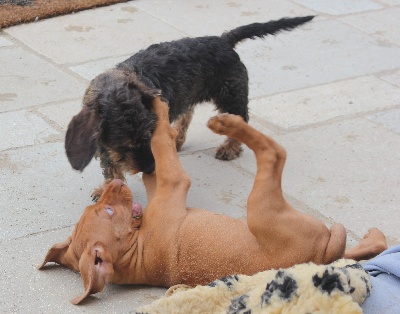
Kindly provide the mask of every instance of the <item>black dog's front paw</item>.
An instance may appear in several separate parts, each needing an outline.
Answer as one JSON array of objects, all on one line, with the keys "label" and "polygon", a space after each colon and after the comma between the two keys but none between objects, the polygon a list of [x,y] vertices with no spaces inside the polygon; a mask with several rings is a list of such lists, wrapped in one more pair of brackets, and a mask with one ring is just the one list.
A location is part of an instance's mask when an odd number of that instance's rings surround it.
[{"label": "black dog's front paw", "polygon": [[108,179],[101,185],[97,188],[94,189],[91,195],[92,200],[93,202],[97,202],[101,196],[103,192],[105,187],[105,186],[112,180]]},{"label": "black dog's front paw", "polygon": [[94,192],[99,189],[95,189],[95,191],[93,191],[91,195],[92,201],[92,202],[96,203],[99,199],[102,193],[98,194],[97,192]]}]

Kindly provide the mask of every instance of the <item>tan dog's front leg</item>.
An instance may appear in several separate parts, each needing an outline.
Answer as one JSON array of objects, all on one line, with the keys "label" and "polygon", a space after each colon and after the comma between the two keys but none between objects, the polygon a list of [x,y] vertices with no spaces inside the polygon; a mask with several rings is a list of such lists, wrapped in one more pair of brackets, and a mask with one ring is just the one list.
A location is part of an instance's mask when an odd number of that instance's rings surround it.
[{"label": "tan dog's front leg", "polygon": [[[156,180],[154,192],[147,193],[155,196],[151,199],[154,203],[161,204],[166,208],[171,205],[176,209],[186,210],[186,201],[188,190],[190,186],[190,179],[180,163],[177,152],[176,145],[176,141],[177,131],[172,128],[169,121],[168,110],[167,104],[162,101],[159,96],[153,99],[153,110],[158,119],[151,141],[151,147],[154,157],[156,166],[155,171]],[[149,182],[152,187],[154,187],[154,183]],[[146,180],[151,178],[144,177]]]},{"label": "tan dog's front leg", "polygon": [[147,199],[149,203],[153,198],[155,194],[156,186],[156,180],[157,180],[155,172],[154,172],[150,174],[143,174],[142,176],[142,180],[146,189]]}]

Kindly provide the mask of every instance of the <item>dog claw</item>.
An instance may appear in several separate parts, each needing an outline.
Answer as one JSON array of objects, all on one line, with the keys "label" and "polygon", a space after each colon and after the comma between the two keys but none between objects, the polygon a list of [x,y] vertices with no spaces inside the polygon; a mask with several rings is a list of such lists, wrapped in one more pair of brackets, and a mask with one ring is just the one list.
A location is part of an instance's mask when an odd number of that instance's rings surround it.
[{"label": "dog claw", "polygon": [[223,146],[222,146],[216,151],[215,158],[217,159],[227,161],[235,159],[241,155],[242,149],[239,145],[239,147],[234,147],[230,148]]}]

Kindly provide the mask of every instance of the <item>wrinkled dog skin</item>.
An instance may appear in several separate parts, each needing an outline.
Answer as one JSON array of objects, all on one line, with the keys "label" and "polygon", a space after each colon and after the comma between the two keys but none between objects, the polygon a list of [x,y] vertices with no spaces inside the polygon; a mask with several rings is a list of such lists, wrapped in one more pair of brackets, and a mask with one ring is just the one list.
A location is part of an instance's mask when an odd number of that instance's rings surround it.
[{"label": "wrinkled dog skin", "polygon": [[341,257],[352,258],[358,260],[373,257],[387,248],[385,237],[378,229],[372,228],[357,246],[345,252],[346,232],[342,225],[334,224],[328,229],[321,221],[296,210],[285,201],[281,187],[282,173],[286,157],[285,149],[269,137],[252,128],[238,115],[222,114],[210,119],[208,127],[217,134],[226,135],[246,145],[255,152],[257,163],[257,171],[253,187],[247,202],[247,220],[236,219],[197,208],[187,208],[186,201],[191,182],[179,161],[175,144],[177,132],[170,124],[167,105],[157,96],[154,101],[154,113],[158,118],[150,146],[156,162],[155,174],[143,174],[149,204],[143,213],[140,204],[134,203],[131,191],[121,179],[114,179],[106,187],[98,202],[87,207],[72,234],[66,241],[52,246],[39,269],[49,262],[54,262],[81,272],[85,292],[71,301],[76,305],[91,294],[101,291],[107,283],[126,284],[143,284],[168,287],[178,284],[195,285],[209,283],[221,277],[236,274],[251,275],[264,270],[289,267],[300,263],[313,262],[319,264],[329,263]]},{"label": "wrinkled dog skin", "polygon": [[[280,20],[242,26],[218,36],[212,36],[184,39],[152,45],[146,49],[140,51],[114,68],[96,77],[88,87],[83,100],[83,109],[71,120],[66,134],[65,145],[67,156],[73,168],[82,171],[94,156],[99,156],[105,179],[118,178],[124,180],[124,173],[134,174],[138,172],[150,173],[154,172],[154,160],[150,147],[150,141],[155,125],[155,115],[146,108],[153,97],[161,92],[170,109],[170,122],[174,122],[174,127],[178,132],[176,143],[178,151],[184,143],[195,105],[209,100],[214,103],[219,112],[225,112],[241,116],[244,121],[248,122],[248,77],[246,68],[233,48],[236,44],[246,39],[272,35],[284,30],[288,31],[313,19],[312,15],[307,17],[285,18]],[[241,151],[241,143],[228,137],[223,144],[217,149],[216,158],[223,160],[230,160],[239,156]],[[101,195],[102,187],[93,193],[95,200]]]}]

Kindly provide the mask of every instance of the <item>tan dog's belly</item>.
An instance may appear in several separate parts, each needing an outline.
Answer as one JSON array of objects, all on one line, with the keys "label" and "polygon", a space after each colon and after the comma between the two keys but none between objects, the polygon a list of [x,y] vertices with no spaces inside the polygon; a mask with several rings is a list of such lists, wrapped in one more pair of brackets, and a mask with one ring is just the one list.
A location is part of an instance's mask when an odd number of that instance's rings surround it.
[{"label": "tan dog's belly", "polygon": [[294,264],[309,261],[322,262],[322,257],[325,252],[330,235],[329,231],[323,224],[310,227],[315,231],[315,242],[306,242],[301,238],[285,243],[275,238],[271,238],[270,245],[261,246],[249,229],[246,220],[237,219],[203,210],[190,208],[187,212],[187,216],[182,223],[176,236],[178,243],[176,252],[169,252],[177,255],[177,263],[174,274],[171,278],[171,285],[182,283],[190,285],[206,284],[220,277],[237,273],[251,275],[257,272],[273,268],[289,267]]}]

